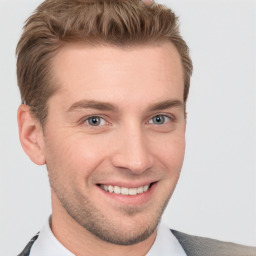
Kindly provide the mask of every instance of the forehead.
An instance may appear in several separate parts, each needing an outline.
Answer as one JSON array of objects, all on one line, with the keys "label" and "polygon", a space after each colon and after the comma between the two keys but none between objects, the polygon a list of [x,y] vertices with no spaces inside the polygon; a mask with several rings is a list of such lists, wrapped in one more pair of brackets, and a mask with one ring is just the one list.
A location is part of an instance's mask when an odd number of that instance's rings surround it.
[{"label": "forehead", "polygon": [[113,46],[98,46],[92,47],[81,43],[69,44],[63,47],[53,59],[53,76],[59,88],[56,94],[60,97],[66,97],[65,102],[70,102],[73,100],[79,100],[83,98],[96,100],[109,101],[118,98],[121,102],[128,98],[132,98],[136,101],[141,101],[141,96],[145,96],[144,100],[152,101],[152,98],[161,98],[169,95],[172,98],[176,98],[183,99],[183,90],[184,86],[182,66],[179,54],[174,46],[169,42],[156,45],[141,45],[122,48]]}]

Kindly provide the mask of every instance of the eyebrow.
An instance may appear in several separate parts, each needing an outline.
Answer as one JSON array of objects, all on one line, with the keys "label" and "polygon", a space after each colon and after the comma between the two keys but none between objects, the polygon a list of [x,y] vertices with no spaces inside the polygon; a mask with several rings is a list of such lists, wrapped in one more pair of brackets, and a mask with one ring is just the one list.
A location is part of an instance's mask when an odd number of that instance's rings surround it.
[{"label": "eyebrow", "polygon": [[67,112],[71,112],[79,109],[83,109],[90,108],[99,110],[106,111],[118,112],[118,107],[110,103],[96,101],[94,100],[88,100],[82,99],[84,100],[81,100],[72,104],[68,109]]},{"label": "eyebrow", "polygon": [[[108,111],[117,112],[120,110],[117,106],[107,102],[103,102],[92,100],[88,100],[84,99],[74,103],[68,108],[67,112],[72,112],[80,109],[84,109],[88,108],[95,109],[103,111]],[[179,100],[167,100],[153,104],[146,109],[150,112],[154,111],[158,111],[163,110],[170,108],[176,107],[177,108],[184,108],[185,106],[184,102],[183,102]]]},{"label": "eyebrow", "polygon": [[185,108],[185,105],[183,101],[177,100],[168,100],[164,101],[161,102],[157,103],[156,103],[152,105],[148,108],[148,111],[157,111],[164,110],[170,108]]}]

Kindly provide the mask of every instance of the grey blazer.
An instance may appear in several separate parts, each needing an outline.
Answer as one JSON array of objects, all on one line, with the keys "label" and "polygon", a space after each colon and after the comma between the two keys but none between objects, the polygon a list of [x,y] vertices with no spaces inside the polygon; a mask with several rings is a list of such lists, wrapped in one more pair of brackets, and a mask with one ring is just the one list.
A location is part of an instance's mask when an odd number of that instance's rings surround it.
[{"label": "grey blazer", "polygon": [[[224,242],[212,239],[201,237],[189,235],[175,230],[171,230],[180,243],[187,255],[188,256],[256,256],[256,247],[252,247],[240,245],[228,242]],[[22,252],[17,256],[29,256],[31,248],[33,244],[38,237],[38,233],[37,235],[33,237]],[[161,256],[167,256],[166,254]]]}]

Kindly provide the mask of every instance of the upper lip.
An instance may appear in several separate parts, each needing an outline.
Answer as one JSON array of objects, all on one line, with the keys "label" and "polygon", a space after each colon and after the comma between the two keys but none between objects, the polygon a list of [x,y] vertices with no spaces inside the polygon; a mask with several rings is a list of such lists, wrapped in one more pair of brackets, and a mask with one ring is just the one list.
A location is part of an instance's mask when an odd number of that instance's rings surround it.
[{"label": "upper lip", "polygon": [[124,182],[118,181],[119,182],[112,181],[114,182],[109,181],[107,182],[98,183],[97,185],[107,185],[107,186],[109,185],[121,187],[130,188],[136,188],[151,184],[156,182],[158,181],[151,181],[135,182],[136,181],[126,182],[128,181]]}]

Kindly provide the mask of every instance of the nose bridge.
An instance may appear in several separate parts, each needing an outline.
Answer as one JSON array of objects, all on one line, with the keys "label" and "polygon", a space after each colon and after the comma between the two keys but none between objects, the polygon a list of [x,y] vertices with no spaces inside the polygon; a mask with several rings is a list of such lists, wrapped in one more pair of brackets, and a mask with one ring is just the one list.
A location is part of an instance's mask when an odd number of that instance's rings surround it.
[{"label": "nose bridge", "polygon": [[124,128],[120,133],[119,140],[117,143],[116,151],[113,157],[113,163],[116,167],[128,169],[132,172],[139,174],[150,168],[153,164],[153,160],[152,156],[148,147],[147,138],[143,131],[143,128],[139,125],[129,125]]}]

